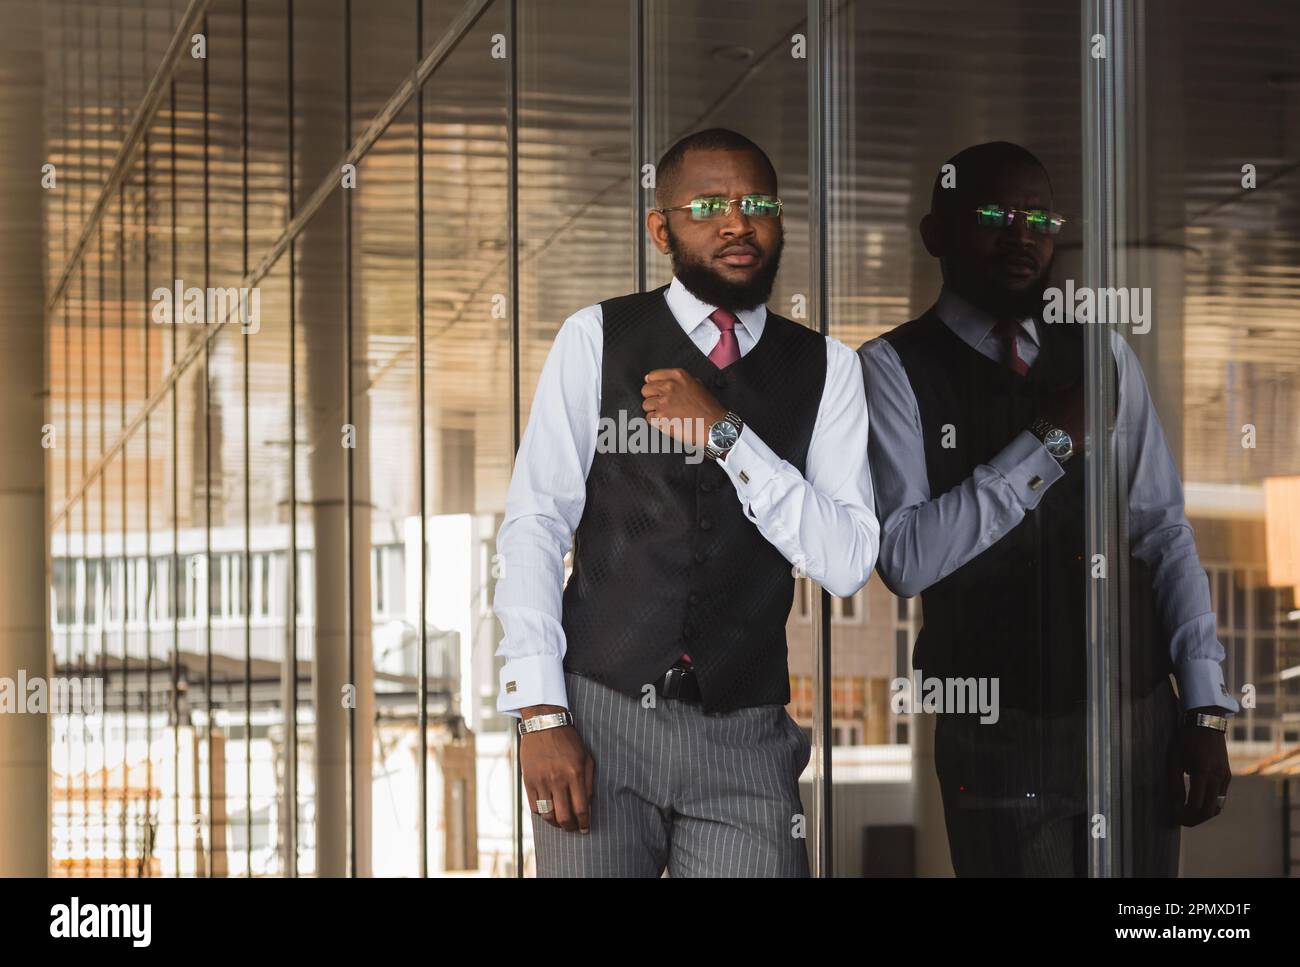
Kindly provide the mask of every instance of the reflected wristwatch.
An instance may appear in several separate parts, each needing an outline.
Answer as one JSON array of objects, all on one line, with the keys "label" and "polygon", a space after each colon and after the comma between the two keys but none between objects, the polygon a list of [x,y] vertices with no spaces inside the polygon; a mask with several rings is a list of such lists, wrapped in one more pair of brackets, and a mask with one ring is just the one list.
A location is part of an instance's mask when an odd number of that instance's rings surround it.
[{"label": "reflected wristwatch", "polygon": [[1045,447],[1053,458],[1060,464],[1064,464],[1074,453],[1074,443],[1069,434],[1045,419],[1039,418],[1030,425],[1029,432],[1037,438]]}]

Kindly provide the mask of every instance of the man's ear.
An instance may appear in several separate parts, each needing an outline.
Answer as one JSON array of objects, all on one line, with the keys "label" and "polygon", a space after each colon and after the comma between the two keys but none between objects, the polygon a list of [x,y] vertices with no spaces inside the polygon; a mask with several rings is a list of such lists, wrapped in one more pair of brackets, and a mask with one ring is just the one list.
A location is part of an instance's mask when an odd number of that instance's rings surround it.
[{"label": "man's ear", "polygon": [[947,254],[946,239],[940,221],[931,213],[926,213],[922,218],[919,225],[920,232],[923,243],[927,251],[932,257],[940,258]]},{"label": "man's ear", "polygon": [[666,223],[666,216],[657,210],[652,209],[647,211],[646,218],[646,228],[652,242],[661,254],[669,254]]}]

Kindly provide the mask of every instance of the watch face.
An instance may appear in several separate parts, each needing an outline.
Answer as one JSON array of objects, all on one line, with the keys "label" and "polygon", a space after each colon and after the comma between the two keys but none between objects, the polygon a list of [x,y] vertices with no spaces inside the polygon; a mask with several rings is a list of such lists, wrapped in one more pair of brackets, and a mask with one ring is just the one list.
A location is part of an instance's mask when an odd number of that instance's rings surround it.
[{"label": "watch face", "polygon": [[1052,428],[1045,436],[1043,441],[1044,445],[1052,456],[1059,460],[1063,459],[1071,455],[1073,450],[1071,437],[1065,431],[1058,428]]},{"label": "watch face", "polygon": [[727,450],[735,444],[738,438],[738,431],[733,424],[725,420],[721,420],[711,425],[709,432],[709,444],[717,450]]}]

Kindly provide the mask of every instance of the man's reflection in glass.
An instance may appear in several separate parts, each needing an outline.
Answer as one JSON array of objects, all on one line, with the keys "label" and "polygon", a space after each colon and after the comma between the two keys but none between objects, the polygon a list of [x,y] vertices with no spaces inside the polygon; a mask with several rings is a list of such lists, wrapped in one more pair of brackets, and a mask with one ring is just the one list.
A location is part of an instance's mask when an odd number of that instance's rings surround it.
[{"label": "man's reflection in glass", "polygon": [[[957,874],[1085,875],[1088,838],[1100,830],[1086,808],[1086,605],[1091,563],[1086,560],[1083,439],[1084,343],[1080,324],[1045,324],[1042,314],[1058,235],[1067,220],[1054,210],[1049,174],[1035,156],[1017,145],[997,141],[965,149],[942,168],[920,228],[926,250],[941,261],[944,283],[936,303],[924,314],[861,347],[871,418],[870,453],[882,533],[879,569],[887,585],[902,597],[922,593],[924,621],[912,662],[922,681],[935,680],[946,696],[997,694],[996,714],[939,706],[934,751],[953,863]],[[1130,829],[1135,874],[1176,875],[1180,824],[1193,825],[1218,814],[1230,779],[1221,718],[1238,709],[1223,683],[1208,586],[1183,509],[1182,488],[1137,360],[1122,336],[1111,337],[1117,378],[1116,446],[1127,447],[1134,662],[1122,674],[1135,734],[1123,737],[1133,754]]]}]

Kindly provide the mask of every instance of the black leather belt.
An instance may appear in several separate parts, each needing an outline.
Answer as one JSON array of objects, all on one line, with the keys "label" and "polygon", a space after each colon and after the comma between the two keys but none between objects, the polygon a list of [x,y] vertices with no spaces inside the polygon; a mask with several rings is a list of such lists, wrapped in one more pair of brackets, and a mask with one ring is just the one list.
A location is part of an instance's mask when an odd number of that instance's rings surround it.
[{"label": "black leather belt", "polygon": [[658,684],[659,694],[664,698],[697,703],[702,701],[696,674],[691,664],[679,660],[668,670]]}]

